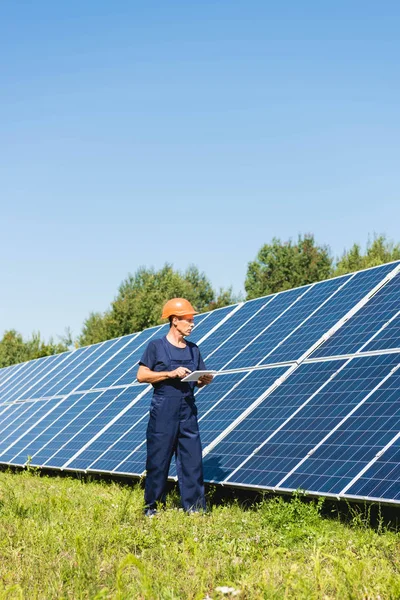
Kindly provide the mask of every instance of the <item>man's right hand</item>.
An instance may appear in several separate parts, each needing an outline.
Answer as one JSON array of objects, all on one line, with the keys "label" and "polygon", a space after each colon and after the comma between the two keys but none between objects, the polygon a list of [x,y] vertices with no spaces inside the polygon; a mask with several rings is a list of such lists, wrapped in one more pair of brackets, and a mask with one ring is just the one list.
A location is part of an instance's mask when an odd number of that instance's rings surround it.
[{"label": "man's right hand", "polygon": [[190,369],[183,367],[178,367],[178,368],[174,370],[169,372],[169,377],[172,378],[179,378],[181,379],[185,377],[189,374],[191,373]]}]

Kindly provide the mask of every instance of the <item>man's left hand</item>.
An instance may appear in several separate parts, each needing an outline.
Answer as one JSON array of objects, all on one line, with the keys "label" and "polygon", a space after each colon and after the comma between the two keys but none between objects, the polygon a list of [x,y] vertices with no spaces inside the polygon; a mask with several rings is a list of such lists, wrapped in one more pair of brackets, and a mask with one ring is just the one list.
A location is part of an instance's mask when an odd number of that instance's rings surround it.
[{"label": "man's left hand", "polygon": [[209,374],[204,374],[206,375],[202,375],[197,381],[197,385],[198,387],[202,387],[209,384],[213,381],[213,375]]}]

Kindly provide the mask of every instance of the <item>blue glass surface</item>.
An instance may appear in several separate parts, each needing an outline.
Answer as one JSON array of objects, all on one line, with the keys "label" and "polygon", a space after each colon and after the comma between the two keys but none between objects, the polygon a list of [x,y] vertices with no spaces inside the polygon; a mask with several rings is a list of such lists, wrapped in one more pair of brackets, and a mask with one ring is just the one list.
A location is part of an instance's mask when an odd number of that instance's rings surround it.
[{"label": "blue glass surface", "polygon": [[12,405],[10,404],[1,404],[0,407],[0,423],[1,421],[1,415],[9,410],[11,410],[10,409]]},{"label": "blue glass surface", "polygon": [[[400,372],[397,371],[356,410],[352,416],[348,419],[285,481],[284,486],[293,489],[300,488],[322,492],[339,494],[366,465],[373,459],[377,452],[383,449],[400,429]],[[400,353],[396,358],[400,364]]]},{"label": "blue glass surface", "polygon": [[198,408],[198,419],[202,418],[210,410],[214,407],[216,402],[217,402],[231,390],[233,386],[239,383],[249,372],[240,372],[238,373],[228,373],[216,376],[211,384],[199,389],[195,387],[195,394],[196,404]]},{"label": "blue glass surface", "polygon": [[220,482],[227,478],[250,454],[289,417],[342,365],[343,361],[328,362],[308,364],[298,368],[245,419],[239,425],[214,447],[204,460],[206,480]]},{"label": "blue glass surface", "polygon": [[80,394],[78,395],[72,395],[54,402],[48,403],[48,412],[42,416],[40,421],[36,420],[35,426],[25,432],[23,436],[12,445],[4,455],[11,464],[24,465],[29,457],[37,453],[54,434],[50,428],[84,395]]},{"label": "blue glass surface", "polygon": [[[146,446],[143,442],[140,447],[130,456],[123,462],[116,467],[114,471],[115,473],[126,474],[134,474],[138,476],[141,476],[145,470],[146,466]],[[146,427],[141,423],[140,425],[142,430],[142,440],[145,433]]]},{"label": "blue glass surface", "polygon": [[97,345],[78,349],[74,351],[65,354],[64,360],[60,361],[53,365],[51,365],[41,373],[40,377],[36,377],[34,382],[28,388],[24,390],[20,397],[22,399],[35,399],[52,397],[56,395],[56,390],[61,386],[57,385],[60,381],[68,381],[74,369],[100,348],[101,344]]},{"label": "blue glass surface", "polygon": [[[400,273],[395,278],[390,281],[376,294],[328,340],[313,353],[312,357],[331,356],[342,354],[350,354],[356,352],[390,319],[399,311],[400,285]],[[398,322],[397,326],[389,327],[393,342],[400,347],[400,331]],[[393,328],[397,333],[397,339],[393,341]],[[371,348],[367,346],[363,349],[378,349],[373,345]]]},{"label": "blue glass surface", "polygon": [[341,290],[301,327],[294,333],[261,364],[267,364],[298,359],[333,326],[343,317],[372,289],[394,268],[393,264],[389,265],[383,265],[379,267],[356,273]]},{"label": "blue glass surface", "polygon": [[5,397],[6,393],[15,388],[20,383],[25,383],[25,377],[29,375],[29,373],[33,373],[36,369],[40,369],[41,367],[50,357],[43,357],[43,358],[30,361],[26,362],[21,365],[17,365],[18,369],[12,377],[6,377],[0,385],[0,398],[2,401],[7,399]]},{"label": "blue glass surface", "polygon": [[1,435],[2,425],[5,420],[9,418],[11,414],[12,414],[16,411],[21,409],[17,408],[21,406],[21,404],[5,404],[4,403],[2,412],[0,415],[0,433]]},{"label": "blue glass surface", "polygon": [[95,402],[89,406],[73,421],[64,429],[61,441],[66,440],[57,452],[46,462],[46,466],[61,467],[68,461],[103,429],[107,425],[115,418],[147,388],[147,384],[128,388],[127,390],[115,389],[109,390],[97,398]]},{"label": "blue glass surface", "polygon": [[400,500],[400,441],[398,438],[397,441],[385,451],[381,457],[374,463],[352,487],[347,490],[346,494],[379,499],[383,499]]},{"label": "blue glass surface", "polygon": [[221,344],[229,344],[231,338],[237,331],[239,327],[243,327],[248,320],[254,318],[255,314],[265,305],[273,299],[274,295],[271,296],[260,298],[246,302],[235,312],[210,336],[201,343],[201,352],[204,360],[207,360]]},{"label": "blue glass surface", "polygon": [[[228,427],[254,402],[287,371],[286,367],[268,369],[256,371],[245,374],[241,373],[241,381],[237,386],[232,388],[233,384],[237,383],[238,374],[230,375],[224,386],[224,378],[222,376],[216,378],[217,385],[215,390],[212,389],[214,384],[210,385],[205,393],[213,400],[213,405],[209,410],[206,415],[202,416],[201,412],[203,412],[201,394],[199,394],[197,402],[200,410],[200,417],[199,423],[203,448],[209,444]],[[217,401],[223,397],[223,401]]]},{"label": "blue glass surface", "polygon": [[82,395],[74,395],[74,401],[67,410],[62,413],[59,417],[54,419],[45,431],[37,438],[36,442],[40,445],[40,449],[32,454],[32,464],[36,466],[41,466],[59,449],[63,442],[62,434],[65,428],[88,406],[97,399],[101,392],[93,392]]},{"label": "blue glass surface", "polygon": [[37,377],[34,384],[21,396],[29,398],[45,398],[57,395],[60,389],[76,375],[84,365],[90,363],[90,357],[98,356],[102,352],[103,343],[78,349],[69,353],[63,362],[57,364],[55,369],[46,369],[38,379]]},{"label": "blue glass surface", "polygon": [[86,365],[85,362],[74,378],[60,388],[57,393],[66,394],[74,390],[78,390],[83,383],[99,369],[103,367],[107,361],[111,361],[112,358],[128,344],[134,343],[134,336],[125,336],[116,340],[105,341],[99,352],[89,358]]},{"label": "blue glass surface", "polygon": [[[79,457],[81,468],[87,468],[90,470],[112,471],[133,452],[138,445],[143,443],[145,439],[148,420],[149,408],[152,395],[152,390],[151,390],[143,397],[123,415],[105,432]],[[142,472],[135,469],[131,472],[138,474]],[[69,467],[75,467],[77,463],[75,461]],[[83,463],[88,466],[82,467]]]},{"label": "blue glass surface", "polygon": [[[120,373],[124,373],[135,361],[135,356],[139,355],[141,351],[141,347],[151,336],[156,335],[160,328],[150,328],[138,336],[135,334],[131,336],[125,336],[120,338],[130,342],[123,346],[108,360],[78,387],[78,391],[110,387],[113,381],[119,377],[114,373],[120,368]],[[111,383],[107,385],[106,380],[111,380]]]},{"label": "blue glass surface", "polygon": [[[287,366],[275,368],[217,376],[212,384],[199,391],[196,397],[196,403],[198,407],[198,416],[201,439],[203,450],[224,431],[271,386],[287,371]],[[170,475],[175,477],[176,471],[174,463],[170,470]]]},{"label": "blue glass surface", "polygon": [[21,371],[24,367],[26,368],[27,363],[21,363],[23,364],[18,364],[6,367],[0,369],[0,402],[1,400],[1,391],[3,388],[6,382],[7,382],[12,378],[16,376],[17,372]]},{"label": "blue glass surface", "polygon": [[[204,335],[206,334],[223,320],[226,316],[232,312],[237,305],[225,307],[212,311],[206,319],[199,321],[199,324],[195,326],[191,334],[189,339],[195,343],[198,344]],[[202,315],[197,315],[200,317]]]},{"label": "blue glass surface", "polygon": [[103,374],[104,378],[99,381],[97,385],[102,387],[113,386],[123,386],[133,384],[136,380],[136,375],[139,361],[149,340],[159,337],[166,334],[168,330],[168,325],[163,325],[162,327],[152,328],[144,331],[135,341],[133,346],[131,346],[132,354],[128,354],[124,360],[116,366],[114,370],[105,375],[103,369]]},{"label": "blue glass surface", "polygon": [[231,480],[236,482],[271,487],[281,486],[287,488],[286,482],[280,481],[336,426],[388,374],[398,361],[398,357],[386,355],[358,358],[353,359],[321,390],[266,444],[236,472]]},{"label": "blue glass surface", "polygon": [[3,429],[0,435],[0,461],[7,462],[5,459],[5,452],[9,447],[11,445],[35,425],[41,417],[47,413],[52,404],[51,400],[46,401],[42,401],[25,403],[21,404],[21,408],[15,418],[11,419],[9,425]]},{"label": "blue glass surface", "polygon": [[19,374],[8,383],[2,391],[1,397],[2,401],[12,401],[21,399],[24,395],[23,392],[31,388],[34,383],[46,373],[48,369],[52,368],[53,364],[57,364],[64,359],[65,355],[53,355],[32,361],[32,363],[28,363],[29,367]]},{"label": "blue glass surface", "polygon": [[386,328],[381,331],[372,341],[368,343],[364,349],[366,351],[372,351],[388,349],[400,348],[400,314],[388,324]]},{"label": "blue glass surface", "polygon": [[[259,311],[244,327],[238,328],[227,344],[218,349],[213,355],[207,358],[207,367],[212,369],[219,370],[229,363],[236,355],[240,351],[277,318],[302,295],[309,292],[310,287],[303,287],[278,294]],[[227,368],[233,368],[230,363]],[[244,366],[253,366],[248,364]]]},{"label": "blue glass surface", "polygon": [[[20,417],[22,413],[26,411],[30,407],[23,404],[16,404],[14,405],[9,405],[10,407],[8,411],[1,415],[0,420],[0,443],[3,438],[3,432],[7,431],[11,427],[12,430],[12,425],[15,420]],[[4,433],[5,437],[6,433]]]},{"label": "blue glass surface", "polygon": [[[224,366],[226,368],[234,369],[259,364],[266,357],[290,334],[326,300],[348,281],[349,276],[347,276],[326,281],[316,284],[312,287],[288,310],[274,323],[260,335],[244,350],[235,358]],[[299,357],[292,356],[291,361]]]}]

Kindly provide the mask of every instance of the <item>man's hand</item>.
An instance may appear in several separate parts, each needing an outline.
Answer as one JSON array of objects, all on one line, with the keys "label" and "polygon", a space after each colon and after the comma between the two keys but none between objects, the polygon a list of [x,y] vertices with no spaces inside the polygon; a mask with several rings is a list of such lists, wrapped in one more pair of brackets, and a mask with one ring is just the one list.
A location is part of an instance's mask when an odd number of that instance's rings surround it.
[{"label": "man's hand", "polygon": [[181,379],[185,377],[192,372],[189,369],[185,367],[178,367],[178,368],[174,370],[169,372],[169,377],[172,378],[179,378]]},{"label": "man's hand", "polygon": [[209,384],[213,381],[213,375],[209,374],[204,374],[206,375],[202,375],[197,381],[197,385],[198,387],[202,387]]}]

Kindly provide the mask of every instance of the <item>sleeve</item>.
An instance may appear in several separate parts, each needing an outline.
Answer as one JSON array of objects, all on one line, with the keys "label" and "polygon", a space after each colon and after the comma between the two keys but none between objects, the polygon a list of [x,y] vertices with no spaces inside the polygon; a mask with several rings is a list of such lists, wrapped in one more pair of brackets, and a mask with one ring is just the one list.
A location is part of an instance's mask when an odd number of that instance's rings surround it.
[{"label": "sleeve", "polygon": [[148,344],[148,345],[139,362],[139,365],[142,365],[147,367],[151,370],[155,370],[154,369],[156,362],[157,356],[156,346],[153,341]]}]

